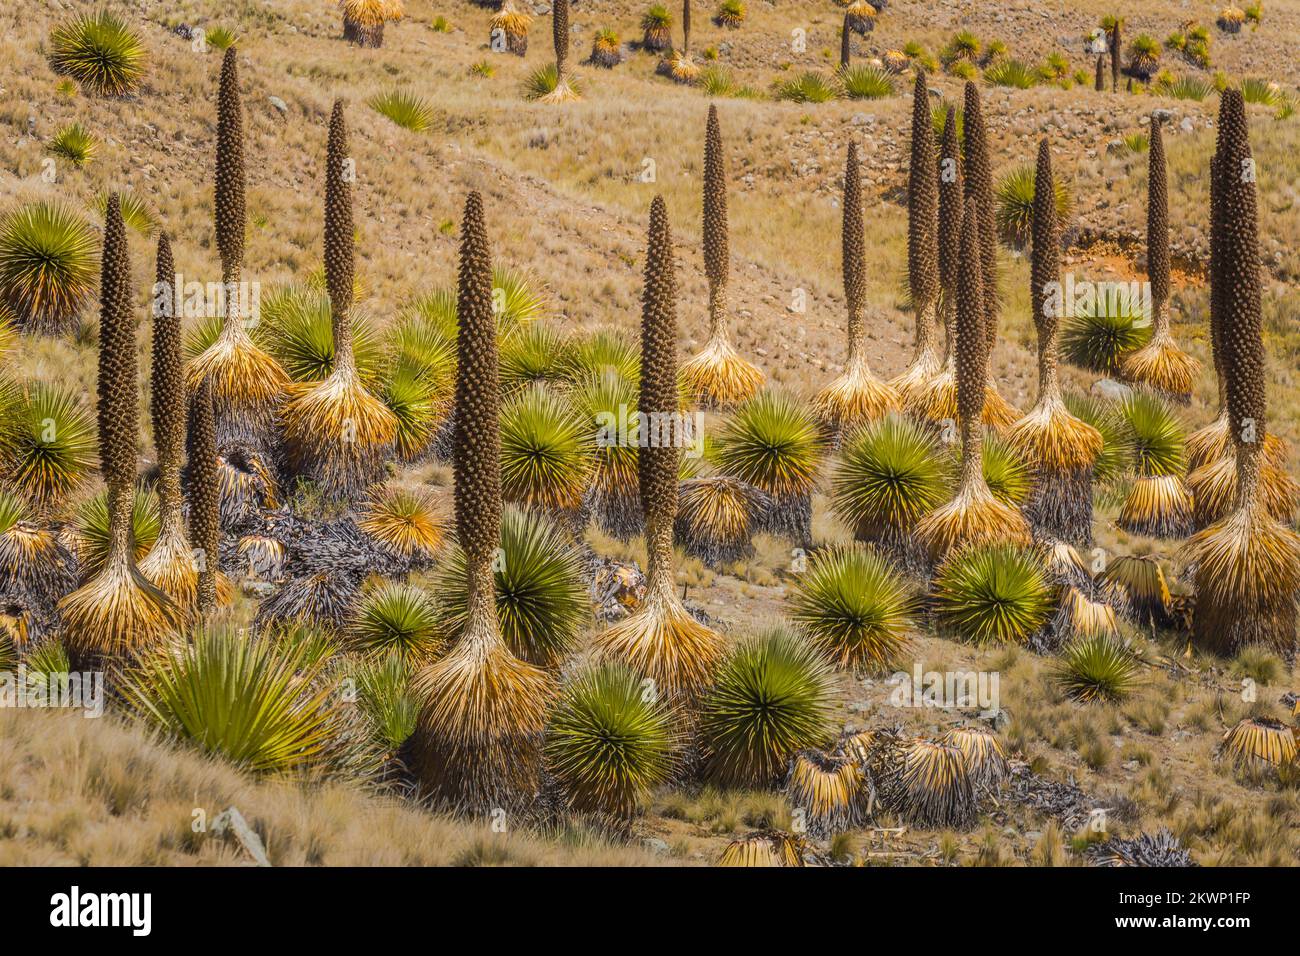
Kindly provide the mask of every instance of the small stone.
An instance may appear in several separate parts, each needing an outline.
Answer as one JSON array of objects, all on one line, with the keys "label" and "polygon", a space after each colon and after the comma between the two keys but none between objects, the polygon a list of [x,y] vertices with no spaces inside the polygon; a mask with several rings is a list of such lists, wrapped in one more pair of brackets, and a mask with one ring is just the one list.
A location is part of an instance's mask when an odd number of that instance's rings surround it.
[{"label": "small stone", "polygon": [[283,115],[287,115],[288,111],[288,106],[286,102],[277,96],[272,95],[267,97],[270,105]]},{"label": "small stone", "polygon": [[1132,389],[1126,384],[1109,379],[1100,379],[1091,385],[1091,392],[1100,397],[1113,400],[1124,400],[1132,394]]}]

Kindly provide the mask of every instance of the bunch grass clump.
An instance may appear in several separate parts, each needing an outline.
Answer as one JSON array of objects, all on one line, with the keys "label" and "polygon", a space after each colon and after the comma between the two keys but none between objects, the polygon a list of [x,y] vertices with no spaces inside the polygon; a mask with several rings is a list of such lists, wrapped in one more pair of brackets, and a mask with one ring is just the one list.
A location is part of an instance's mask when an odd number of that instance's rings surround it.
[{"label": "bunch grass clump", "polygon": [[83,166],[95,156],[100,145],[98,139],[79,123],[72,123],[59,130],[51,140],[47,148],[52,154],[67,159],[78,167]]},{"label": "bunch grass clump", "polygon": [[1103,633],[1091,633],[1068,644],[1064,650],[1053,679],[1056,684],[1068,697],[1083,702],[1120,700],[1130,695],[1141,681],[1141,662],[1132,649],[1115,635]]}]

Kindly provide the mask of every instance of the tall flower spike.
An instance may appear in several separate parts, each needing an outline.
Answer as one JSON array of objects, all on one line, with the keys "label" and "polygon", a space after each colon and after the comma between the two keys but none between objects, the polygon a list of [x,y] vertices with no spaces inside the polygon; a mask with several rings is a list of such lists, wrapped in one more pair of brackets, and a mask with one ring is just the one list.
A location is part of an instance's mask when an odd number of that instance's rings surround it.
[{"label": "tall flower spike", "polygon": [[962,459],[959,484],[953,499],[923,517],[916,525],[916,536],[935,566],[960,547],[988,542],[1029,543],[1029,526],[1020,513],[994,497],[983,476],[983,412],[987,391],[988,336],[984,327],[985,315],[979,248],[981,227],[978,204],[967,201],[963,217],[957,291],[956,346],[956,400]]},{"label": "tall flower spike", "polygon": [[682,440],[678,412],[676,345],[676,285],[672,237],[664,199],[657,195],[651,205],[642,301],[642,368],[638,413],[642,433],[638,457],[639,489],[645,516],[648,563],[647,597],[635,612],[598,636],[595,641],[602,655],[619,660],[655,684],[656,690],[674,700],[692,700],[707,684],[724,648],[722,637],[693,618],[675,592],[673,526],[678,504],[678,475]]},{"label": "tall flower spike", "polygon": [[246,223],[245,190],[246,171],[243,144],[243,117],[236,48],[232,46],[224,54],[217,97],[218,129],[215,166],[214,225],[225,293],[225,314],[218,338],[188,365],[185,383],[192,394],[205,379],[212,379],[219,442],[266,444],[274,441],[275,412],[290,381],[280,365],[253,342],[241,310],[252,298],[243,294],[242,275]]},{"label": "tall flower spike", "polygon": [[213,404],[210,384],[205,382],[194,397],[190,412],[188,441],[189,449],[190,521],[195,560],[198,567],[197,586],[197,608],[201,620],[208,621],[217,604],[217,576],[219,568],[220,525],[219,520],[219,480]]},{"label": "tall flower spike", "polygon": [[230,46],[224,53],[218,93],[218,137],[215,180],[215,227],[217,246],[221,257],[223,282],[227,284],[240,281],[244,252],[246,174],[243,150],[243,121],[242,102],[239,85],[236,47]]},{"label": "tall flower spike", "polygon": [[955,346],[956,293],[963,215],[964,180],[955,106],[948,105],[946,112],[938,159],[938,201],[937,268],[939,283],[939,310],[942,315],[945,332],[945,357],[940,369],[925,385],[911,406],[912,411],[926,421],[938,423],[955,421],[956,415]]},{"label": "tall flower spike", "polygon": [[1261,645],[1290,659],[1296,652],[1296,594],[1300,586],[1300,536],[1269,515],[1260,488],[1266,436],[1266,358],[1262,335],[1257,201],[1253,160],[1241,91],[1231,88],[1222,94],[1219,146],[1213,166],[1213,228],[1218,234],[1212,245],[1215,257],[1213,278],[1221,287],[1213,294],[1230,435],[1235,451],[1237,495],[1231,512],[1192,537],[1187,550],[1197,594],[1193,623],[1194,638],[1208,649],[1231,654],[1248,645]]},{"label": "tall flower spike", "polygon": [[567,63],[570,43],[569,4],[568,0],[555,0],[552,11],[553,44],[556,62],[555,73],[555,85],[553,89],[539,98],[540,103],[558,103],[574,101],[581,98],[569,78]]},{"label": "tall flower spike", "polygon": [[351,165],[344,105],[341,99],[334,103],[329,129],[325,175],[324,242],[325,279],[331,305],[334,363],[330,375],[323,381],[298,387],[284,409],[283,419],[285,439],[291,462],[301,473],[315,482],[328,499],[347,500],[363,495],[381,476],[398,431],[395,414],[369,391],[359,376],[354,351],[351,310],[354,296],[354,231]]},{"label": "tall flower spike", "polygon": [[891,383],[897,390],[905,406],[915,409],[921,402],[927,384],[939,370],[936,313],[940,288],[937,261],[938,221],[937,173],[930,100],[923,71],[917,71],[914,87],[908,191],[908,274],[911,302],[916,318],[915,352],[909,368]]},{"label": "tall flower spike", "polygon": [[729,274],[729,253],[725,157],[716,105],[710,104],[705,137],[703,216],[702,228],[705,271],[709,289],[709,339],[704,349],[681,367],[680,378],[683,386],[693,398],[706,405],[727,406],[739,403],[753,395],[762,386],[763,376],[759,369],[739,355],[729,338],[727,318],[727,290]]},{"label": "tall flower spike", "polygon": [[481,196],[475,191],[467,197],[462,224],[457,299],[457,340],[458,362],[455,398],[454,474],[456,531],[466,558],[466,621],[453,650],[417,674],[412,685],[424,702],[414,743],[424,789],[450,804],[477,809],[515,805],[532,797],[539,782],[541,737],[553,686],[546,672],[513,656],[500,635],[493,567],[501,526],[499,396],[496,319],[492,302],[492,269]]},{"label": "tall flower spike", "polygon": [[1049,144],[1045,138],[1040,143],[1036,165],[1032,228],[1030,299],[1038,340],[1039,396],[1033,409],[1008,429],[1006,439],[1023,450],[1036,467],[1035,485],[1024,510],[1033,525],[1050,536],[1080,545],[1091,543],[1092,506],[1091,473],[1102,447],[1101,433],[1069,412],[1062,399],[1058,377],[1058,337],[1063,300],[1060,279],[1061,258],[1059,229],[1055,205],[1055,188]]},{"label": "tall flower spike", "polygon": [[176,604],[141,575],[134,562],[134,537],[132,525],[138,418],[135,325],[132,315],[131,279],[125,230],[118,193],[111,193],[107,205],[101,266],[101,303],[97,405],[101,468],[108,490],[110,549],[103,568],[81,588],[64,598],[60,604],[64,628],[64,642],[74,663],[92,664],[105,657],[137,652],[161,643],[180,623]]},{"label": "tall flower spike", "polygon": [[150,408],[154,443],[157,455],[160,526],[158,539],[140,564],[141,573],[174,600],[186,614],[195,609],[197,578],[194,559],[186,532],[182,506],[181,468],[184,457],[187,399],[184,382],[180,321],[176,308],[176,274],[169,236],[165,232],[160,234],[157,245],[155,282],[152,299],[152,352],[150,390]]},{"label": "tall flower spike", "polygon": [[848,354],[845,371],[817,394],[813,405],[827,430],[838,441],[846,430],[858,424],[873,420],[900,408],[899,394],[892,386],[877,379],[870,371],[865,340],[866,273],[860,162],[856,143],[851,142],[848,148],[844,178],[842,225],[842,275],[848,314]]},{"label": "tall flower spike", "polygon": [[1122,376],[1132,381],[1145,384],[1177,401],[1188,402],[1200,367],[1199,362],[1178,348],[1172,336],[1170,309],[1170,262],[1167,173],[1160,118],[1153,115],[1150,122],[1148,157],[1149,163],[1148,192],[1147,243],[1148,275],[1151,289],[1152,337],[1142,348],[1126,356],[1121,367]]},{"label": "tall flower spike", "polygon": [[[968,81],[964,89],[964,146],[965,204],[973,204],[978,211],[980,255],[984,310],[984,324],[990,359],[996,342],[1000,313],[998,278],[998,242],[991,165],[979,91],[975,83]],[[1019,412],[1000,395],[990,380],[985,404],[984,421],[1000,431],[1020,417]]]}]

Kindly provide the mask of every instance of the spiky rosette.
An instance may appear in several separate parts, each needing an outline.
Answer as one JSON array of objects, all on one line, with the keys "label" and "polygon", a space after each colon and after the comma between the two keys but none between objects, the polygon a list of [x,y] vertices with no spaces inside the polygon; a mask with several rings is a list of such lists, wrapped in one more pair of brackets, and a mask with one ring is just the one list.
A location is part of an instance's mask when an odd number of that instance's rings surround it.
[{"label": "spiky rosette", "polygon": [[913,532],[916,522],[925,514],[943,503],[946,492],[945,469],[937,440],[926,427],[899,416],[888,416],[857,432],[843,448],[832,484],[832,503],[836,514],[852,529],[856,540],[874,543],[912,569],[919,570],[925,565],[924,554],[917,548]]},{"label": "spiky rosette", "polygon": [[135,356],[135,325],[131,313],[130,267],[119,199],[115,193],[108,200],[101,268],[101,317],[98,386],[98,415],[101,467],[108,488],[111,544],[107,563],[88,583],[63,599],[59,607],[64,622],[64,640],[71,656],[81,661],[138,652],[165,641],[179,624],[179,611],[171,599],[147,580],[137,569],[132,551],[131,514],[135,473],[138,408]]},{"label": "spiky rosette", "polygon": [[804,750],[795,755],[791,763],[787,781],[787,793],[792,807],[803,812],[805,823],[813,836],[825,837],[861,826],[868,800],[868,785],[860,767],[853,759],[816,750]]},{"label": "spiky rosette", "polygon": [[639,677],[627,669],[609,665],[584,672],[564,688],[563,696],[547,730],[546,755],[548,766],[557,779],[571,806],[582,811],[608,814],[621,821],[628,821],[652,790],[668,781],[677,769],[677,758],[681,745],[673,714],[664,701],[646,698]]},{"label": "spiky rosette", "polygon": [[582,523],[577,516],[594,468],[595,447],[590,426],[582,413],[564,396],[542,385],[534,385],[506,405],[501,412],[501,475],[503,500],[541,509],[574,524]]},{"label": "spiky rosette", "polygon": [[357,524],[362,531],[403,557],[427,560],[437,551],[443,539],[442,522],[431,494],[425,491],[399,488],[380,494],[360,512]]},{"label": "spiky rosette", "polygon": [[1054,590],[1039,555],[1029,548],[998,544],[968,547],[950,557],[938,570],[934,584],[935,611],[943,628],[974,644],[1028,644],[1047,623],[1053,606]]},{"label": "spiky rosette", "polygon": [[150,407],[159,470],[158,485],[160,532],[157,540],[139,566],[143,575],[172,598],[184,613],[193,612],[197,596],[198,572],[186,532],[182,510],[181,471],[186,421],[186,396],[183,378],[180,321],[173,308],[176,276],[169,238],[165,232],[158,239],[155,285],[153,291],[153,326]]},{"label": "spiky rosette", "polygon": [[910,644],[909,630],[912,625],[912,598],[905,580],[889,561],[869,548],[857,546],[850,548],[838,548],[817,554],[808,570],[799,576],[792,599],[792,617],[815,646],[838,667],[858,674],[885,675],[901,661]]},{"label": "spiky rosette", "polygon": [[1117,521],[1119,526],[1134,533],[1167,538],[1183,537],[1191,531],[1193,502],[1182,476],[1184,468],[1184,437],[1183,426],[1174,412],[1152,393],[1135,393],[1123,402],[1120,411],[1136,466],[1136,478],[1124,500]]},{"label": "spiky rosette", "polygon": [[774,505],[771,497],[745,482],[722,475],[684,480],[679,487],[679,505],[675,528],[675,537],[688,555],[699,558],[711,567],[719,567],[743,559],[754,552],[751,537],[753,527],[764,522],[768,512]]},{"label": "spiky rosette", "polygon": [[770,782],[783,772],[795,751],[827,744],[833,734],[830,710],[832,698],[831,669],[813,646],[792,632],[779,629],[743,641],[719,668],[714,685],[701,701],[700,729],[706,746],[706,765],[711,776],[730,784],[761,784]]},{"label": "spiky rosette", "polygon": [[1120,372],[1126,379],[1144,384],[1184,403],[1188,402],[1201,364],[1177,346],[1170,331],[1170,265],[1167,172],[1163,142],[1161,120],[1154,115],[1150,121],[1148,155],[1149,168],[1148,185],[1147,247],[1148,274],[1151,287],[1153,332],[1151,340],[1142,348],[1123,357]]},{"label": "spiky rosette", "polygon": [[890,383],[896,390],[904,406],[913,406],[923,399],[927,384],[939,371],[937,313],[940,289],[937,252],[938,240],[938,176],[931,109],[924,71],[917,71],[914,88],[908,191],[908,278],[911,304],[916,316],[915,354],[907,369]]},{"label": "spiky rosette", "polygon": [[281,416],[290,458],[300,472],[316,482],[327,498],[344,499],[359,497],[378,480],[397,437],[398,421],[393,412],[365,386],[359,373],[354,352],[351,311],[353,298],[354,243],[351,177],[347,174],[348,136],[343,100],[337,100],[332,110],[326,164],[325,227],[325,260],[326,282],[333,315],[334,369],[324,381],[296,386]]},{"label": "spiky rosette", "polygon": [[1009,772],[1009,767],[1003,746],[994,733],[982,727],[962,726],[948,731],[941,739],[942,744],[957,748],[964,756],[972,782],[975,787],[994,788],[1006,778]]},{"label": "spiky rosette", "polygon": [[[493,586],[502,639],[516,656],[542,667],[556,667],[576,648],[582,627],[590,621],[590,604],[582,579],[582,558],[567,534],[542,514],[507,506],[503,512],[499,552],[493,564]],[[441,565],[433,584],[441,608],[441,626],[451,641],[464,629],[468,611],[464,583],[467,567],[463,549],[455,548]]]},{"label": "spiky rosette", "polygon": [[1032,232],[1031,300],[1038,337],[1039,397],[1033,409],[1008,429],[1006,439],[1027,453],[1037,468],[1038,480],[1024,511],[1032,524],[1045,534],[1082,544],[1091,542],[1092,497],[1091,490],[1092,472],[1104,441],[1099,431],[1071,414],[1062,401],[1057,373],[1057,348],[1060,320],[1053,290],[1060,287],[1060,245],[1049,144],[1045,138],[1040,144],[1035,179]]},{"label": "spiky rosette", "polygon": [[873,420],[900,408],[900,400],[896,390],[871,374],[866,354],[865,319],[866,274],[860,163],[856,143],[850,143],[845,168],[842,225],[842,272],[848,312],[848,356],[844,372],[818,393],[813,403],[819,417],[836,438],[855,425]]},{"label": "spiky rosette", "polygon": [[665,423],[678,421],[676,334],[676,285],[671,232],[664,198],[656,196],[651,206],[642,307],[642,368],[639,405],[644,442],[637,455],[639,490],[644,512],[649,563],[647,599],[635,612],[595,638],[600,654],[622,661],[639,674],[655,682],[657,692],[673,700],[693,697],[705,686],[723,651],[721,635],[695,620],[685,608],[675,590],[672,535],[678,504],[678,478],[681,436],[673,425],[659,428],[657,441],[648,429],[649,416],[657,416]]},{"label": "spiky rosette", "polygon": [[717,438],[716,459],[720,472],[752,485],[772,498],[775,506],[768,511],[764,529],[790,538],[800,545],[811,543],[811,499],[823,450],[823,442],[816,423],[811,414],[789,394],[769,390],[760,393],[736,409],[723,426]]},{"label": "spiky rosette", "polygon": [[204,380],[211,382],[217,415],[217,440],[223,444],[230,441],[261,443],[269,440],[277,407],[290,381],[281,367],[252,341],[247,324],[258,317],[240,312],[247,299],[242,287],[242,268],[246,222],[242,106],[235,46],[225,51],[218,92],[218,137],[216,153],[214,219],[217,245],[221,258],[225,313],[219,337],[191,362],[186,370],[187,385],[192,394]]},{"label": "spiky rosette", "polygon": [[984,328],[985,313],[979,251],[979,223],[977,202],[969,201],[963,219],[956,325],[956,373],[957,413],[961,430],[962,468],[957,493],[951,501],[921,518],[916,527],[916,537],[936,564],[955,547],[969,544],[1002,541],[1027,544],[1030,539],[1030,528],[1021,513],[995,498],[983,476],[983,425],[980,418],[986,405],[988,341]]},{"label": "spiky rosette", "polygon": [[496,322],[492,306],[491,261],[480,194],[473,192],[467,197],[462,229],[458,283],[458,361],[456,389],[454,474],[457,533],[466,561],[466,614],[459,638],[448,655],[419,671],[412,684],[424,702],[414,743],[422,783],[432,795],[450,804],[478,808],[512,805],[534,793],[541,764],[541,737],[554,684],[543,670],[514,656],[501,638],[492,572],[501,526],[500,442],[498,416],[499,389]]},{"label": "spiky rosette", "polygon": [[624,541],[642,532],[643,520],[638,481],[638,448],[631,435],[636,423],[637,386],[634,381],[608,369],[579,384],[575,400],[596,431],[595,467],[584,503],[602,530]]}]

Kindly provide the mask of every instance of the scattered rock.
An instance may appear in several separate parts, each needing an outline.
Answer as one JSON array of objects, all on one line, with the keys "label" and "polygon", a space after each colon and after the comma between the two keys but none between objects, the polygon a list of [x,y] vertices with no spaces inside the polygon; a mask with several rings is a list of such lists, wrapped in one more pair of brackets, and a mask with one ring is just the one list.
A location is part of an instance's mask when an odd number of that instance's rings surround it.
[{"label": "scattered rock", "polygon": [[288,105],[284,100],[277,96],[272,95],[267,97],[270,105],[283,115],[287,115],[288,111]]},{"label": "scattered rock", "polygon": [[1110,379],[1100,379],[1091,385],[1091,392],[1099,397],[1112,400],[1122,400],[1132,395],[1132,389],[1126,384]]}]

